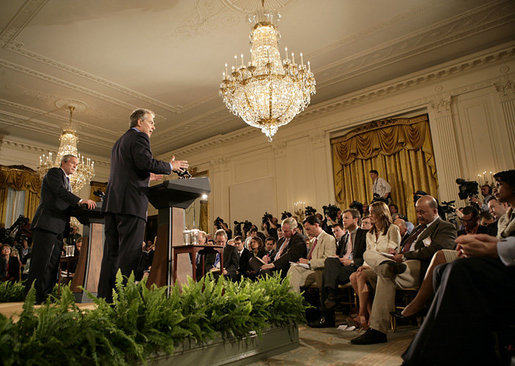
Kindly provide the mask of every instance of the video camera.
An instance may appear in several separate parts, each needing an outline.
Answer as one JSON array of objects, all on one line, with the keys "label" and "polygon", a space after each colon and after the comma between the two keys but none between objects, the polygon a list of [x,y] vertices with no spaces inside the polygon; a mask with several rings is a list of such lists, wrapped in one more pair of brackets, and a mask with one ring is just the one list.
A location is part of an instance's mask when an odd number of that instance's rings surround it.
[{"label": "video camera", "polygon": [[[253,225],[250,221],[246,220],[243,222],[234,221],[234,224],[235,236],[244,236],[243,232],[244,233],[247,233],[251,229]],[[242,228],[242,224],[243,226],[243,231]]]},{"label": "video camera", "polygon": [[217,229],[222,229],[222,225],[224,222],[222,218],[218,217],[214,220],[214,224]]},{"label": "video camera", "polygon": [[461,178],[457,178],[456,182],[459,186],[459,191],[458,195],[460,199],[464,200],[473,196],[479,194],[479,186],[477,182],[473,181],[467,181]]},{"label": "video camera", "polygon": [[292,214],[290,212],[284,211],[283,213],[282,211],[281,220],[283,220],[289,217],[292,217]]},{"label": "video camera", "polygon": [[262,218],[262,224],[267,224],[268,226],[269,220],[271,221],[273,218],[272,214],[270,214],[267,212],[265,212],[264,216]]},{"label": "video camera", "polygon": [[315,215],[317,211],[316,209],[310,206],[307,206],[305,209],[305,216],[307,217]]},{"label": "video camera", "polygon": [[321,207],[323,208],[324,215],[330,218],[332,221],[336,221],[337,219],[338,211],[340,211],[340,210],[337,206],[333,205],[329,204],[331,205]]}]

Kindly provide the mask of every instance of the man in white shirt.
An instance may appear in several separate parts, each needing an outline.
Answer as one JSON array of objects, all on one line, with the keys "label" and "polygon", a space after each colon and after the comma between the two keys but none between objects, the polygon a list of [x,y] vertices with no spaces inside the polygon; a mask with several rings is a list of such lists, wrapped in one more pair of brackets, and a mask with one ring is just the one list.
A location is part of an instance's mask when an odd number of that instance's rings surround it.
[{"label": "man in white shirt", "polygon": [[379,198],[388,199],[390,196],[391,191],[391,187],[389,183],[378,175],[378,171],[373,169],[374,170],[370,170],[370,176],[373,182],[373,197],[375,198]]}]

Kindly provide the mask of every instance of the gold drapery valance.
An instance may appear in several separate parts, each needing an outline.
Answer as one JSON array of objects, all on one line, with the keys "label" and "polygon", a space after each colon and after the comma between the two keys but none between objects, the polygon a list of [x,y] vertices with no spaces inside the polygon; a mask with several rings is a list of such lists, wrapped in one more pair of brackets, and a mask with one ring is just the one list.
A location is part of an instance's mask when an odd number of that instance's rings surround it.
[{"label": "gold drapery valance", "polygon": [[24,166],[6,166],[0,165],[0,187],[5,188],[10,188],[18,191],[27,190],[39,194],[41,189],[41,180],[38,173],[32,169]]},{"label": "gold drapery valance", "polygon": [[402,213],[407,214],[410,219],[414,220],[413,195],[418,189],[437,197],[437,183],[436,170],[429,125],[428,114],[410,118],[386,119],[370,123],[363,127],[356,128],[343,136],[331,139],[333,162],[333,174],[336,199],[342,208],[347,208],[353,200],[369,203],[372,199],[372,184],[368,170],[375,169],[379,171],[379,176],[383,177],[391,184],[393,201],[398,205]]},{"label": "gold drapery valance", "polygon": [[427,114],[411,118],[390,119],[373,122],[365,127],[358,128],[341,137],[332,139],[331,142],[333,150],[341,165],[348,165],[356,159],[360,159],[364,160],[373,158],[380,154],[385,155],[391,155],[397,153],[402,150],[422,150],[430,160],[427,163],[435,167],[431,140]]},{"label": "gold drapery valance", "polygon": [[40,200],[41,180],[38,173],[32,169],[24,166],[6,166],[0,165],[0,222],[5,224],[6,217],[8,188],[18,191],[26,191],[24,209],[24,215],[31,220],[34,215]]}]

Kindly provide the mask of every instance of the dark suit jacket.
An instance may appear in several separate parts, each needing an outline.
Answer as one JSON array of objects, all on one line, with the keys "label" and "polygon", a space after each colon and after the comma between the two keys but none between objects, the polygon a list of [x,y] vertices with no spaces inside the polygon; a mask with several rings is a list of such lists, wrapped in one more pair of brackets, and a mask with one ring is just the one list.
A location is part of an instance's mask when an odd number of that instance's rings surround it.
[{"label": "dark suit jacket", "polygon": [[124,214],[136,216],[146,220],[147,216],[148,202],[147,192],[149,183],[150,173],[163,174],[170,174],[171,170],[170,163],[153,159],[150,147],[150,141],[147,134],[131,128],[117,140],[112,149],[110,176],[102,209],[105,212],[116,214]]},{"label": "dark suit jacket", "polygon": [[249,269],[249,261],[251,257],[252,259],[252,254],[248,249],[244,248],[242,252],[239,256],[239,266],[238,273],[241,275],[246,276],[247,272]]},{"label": "dark suit jacket", "polygon": [[[355,266],[358,267],[362,265],[364,261],[363,258],[363,254],[366,249],[366,236],[367,230],[361,229],[362,228],[357,228],[352,250],[352,253]],[[347,250],[348,236],[346,235],[341,238],[337,248],[337,254],[340,258],[344,256]]]},{"label": "dark suit jacket", "polygon": [[238,279],[238,274],[239,260],[238,253],[236,247],[230,245],[226,245],[223,250],[223,267],[228,271],[228,276],[232,279]]},{"label": "dark suit jacket", "polygon": [[301,257],[306,259],[307,253],[307,246],[305,241],[303,237],[297,232],[291,237],[287,246],[283,251],[281,257],[274,261],[273,263],[276,269],[281,270],[285,274],[288,270],[290,266],[290,262],[297,262]]},{"label": "dark suit jacket", "polygon": [[64,171],[60,168],[51,168],[47,173],[43,179],[41,191],[41,199],[32,222],[31,229],[42,229],[57,234],[62,234],[66,226],[70,219],[70,208],[75,205],[80,201],[79,197],[68,191],[68,185]]},{"label": "dark suit jacket", "polygon": [[[422,232],[412,247],[415,249],[403,254],[406,259],[416,259],[421,261],[421,266],[420,273],[422,277],[424,276],[431,259],[436,252],[441,249],[454,249],[456,245],[455,238],[456,240],[456,229],[451,223],[444,221],[439,218],[433,224]],[[425,238],[430,238],[430,242],[427,246],[424,242]],[[417,231],[418,225],[413,231],[414,234]]]}]

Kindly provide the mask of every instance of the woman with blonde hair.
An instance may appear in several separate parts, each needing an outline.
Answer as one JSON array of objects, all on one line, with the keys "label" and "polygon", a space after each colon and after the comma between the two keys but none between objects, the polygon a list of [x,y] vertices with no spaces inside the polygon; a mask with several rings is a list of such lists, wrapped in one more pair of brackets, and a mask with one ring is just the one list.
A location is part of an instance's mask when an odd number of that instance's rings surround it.
[{"label": "woman with blonde hair", "polygon": [[367,234],[366,239],[366,250],[364,254],[365,261],[363,265],[349,277],[354,290],[359,298],[359,325],[364,328],[368,328],[369,317],[371,309],[370,290],[367,281],[372,284],[376,284],[377,276],[374,271],[375,267],[387,259],[383,254],[388,252],[388,249],[398,250],[401,241],[401,237],[399,229],[393,222],[388,206],[383,202],[379,201],[371,204],[369,210],[372,227]]}]

